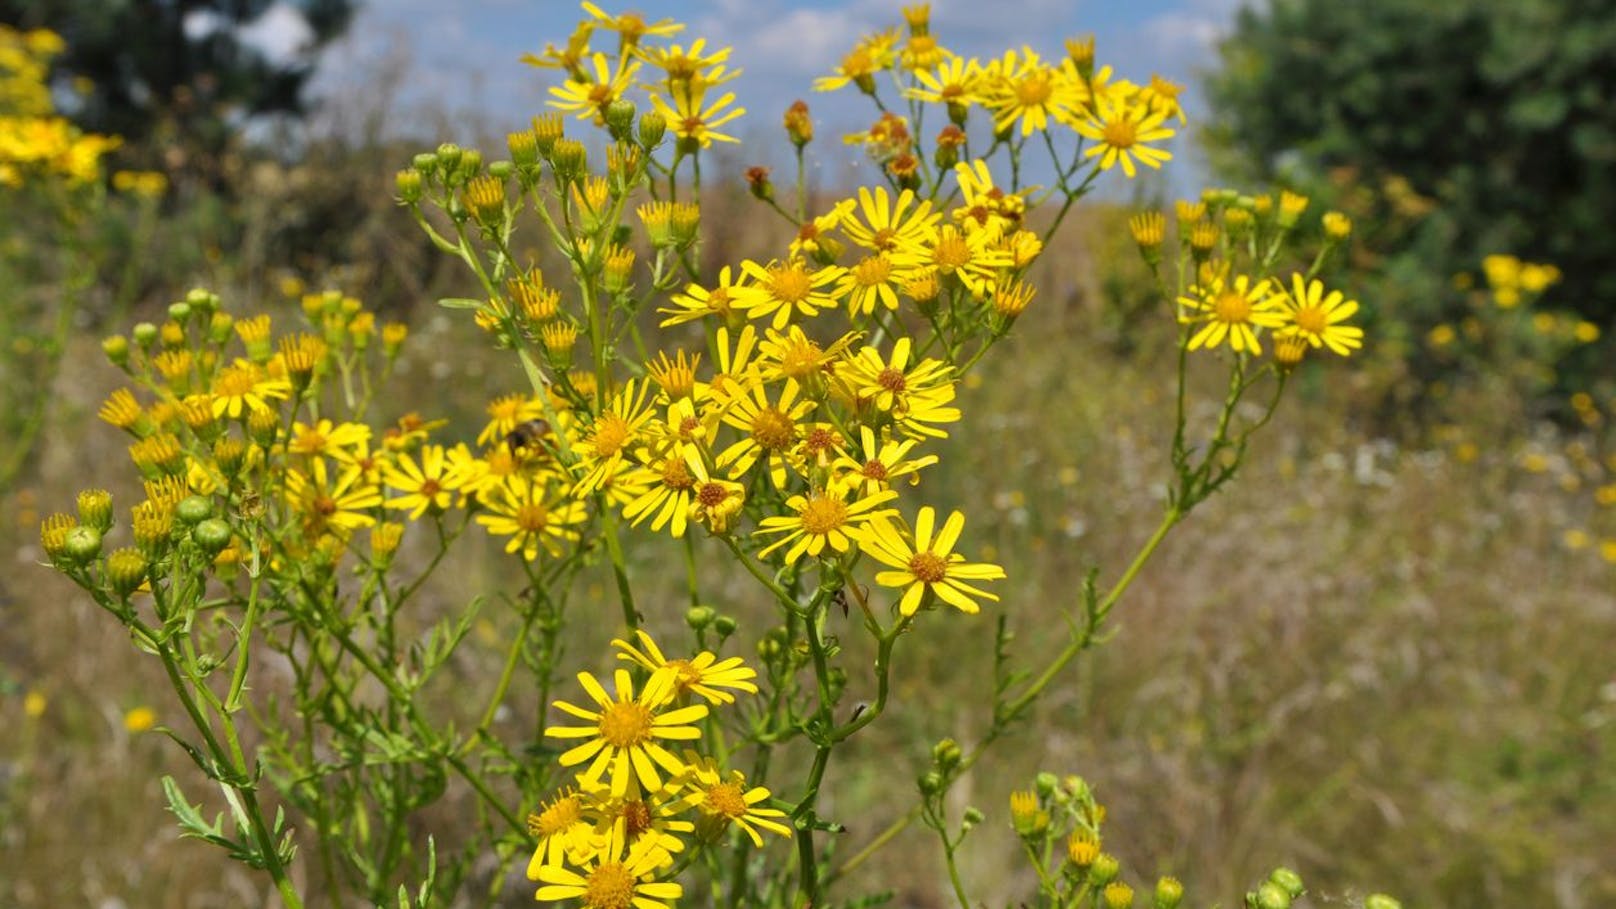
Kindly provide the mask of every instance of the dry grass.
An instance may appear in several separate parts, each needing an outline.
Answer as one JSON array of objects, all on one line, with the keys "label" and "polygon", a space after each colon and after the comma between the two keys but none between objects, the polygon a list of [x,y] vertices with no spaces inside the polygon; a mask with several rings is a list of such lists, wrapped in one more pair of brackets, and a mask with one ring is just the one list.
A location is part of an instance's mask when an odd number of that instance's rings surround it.
[{"label": "dry grass", "polygon": [[[1327,904],[1370,888],[1396,893],[1409,905],[1616,905],[1608,844],[1616,839],[1616,715],[1609,658],[1616,631],[1612,567],[1557,545],[1564,494],[1496,457],[1462,465],[1443,452],[1366,439],[1352,428],[1351,364],[1332,364],[1318,391],[1289,399],[1242,477],[1176,531],[1117,612],[1114,634],[961,789],[961,801],[988,812],[965,867],[976,894],[993,905],[1028,891],[1006,823],[1006,796],[1039,769],[1084,775],[1109,807],[1108,843],[1136,884],[1170,872],[1186,880],[1193,905],[1234,904],[1250,882],[1280,862],[1298,867]],[[58,384],[58,417],[27,497],[14,497],[0,545],[12,565],[0,580],[0,722],[10,731],[0,743],[0,907],[200,907],[274,905],[265,888],[206,845],[177,841],[155,775],[187,775],[182,754],[162,737],[124,732],[123,711],[142,704],[179,723],[160,677],[73,586],[38,565],[37,514],[66,506],[79,486],[127,475],[119,439],[90,415],[117,375],[101,366],[72,368]],[[1171,389],[1163,321],[1134,327],[1146,340],[1120,355],[1084,259],[1051,254],[1039,303],[961,401],[968,417],[929,483],[931,496],[966,509],[975,550],[990,547],[1013,575],[1004,603],[1027,654],[1052,653],[1066,632],[1063,613],[1091,565],[1113,578],[1159,517]],[[933,742],[948,734],[967,742],[987,725],[991,617],[931,616],[900,649],[898,709],[831,767],[835,782],[822,813],[847,825],[850,852],[906,807]],[[451,432],[474,434],[482,395],[518,381],[502,370],[465,365],[475,336],[418,306],[416,360],[398,397],[412,407],[460,414]],[[856,885],[899,890],[901,906],[949,904],[934,846],[917,827],[856,875]],[[496,552],[466,556],[429,591],[426,609],[515,588]],[[714,261],[753,252],[755,209],[723,218],[731,237],[706,251]],[[593,663],[611,627],[585,620],[568,651],[579,664]],[[674,629],[681,602],[673,584],[658,598],[651,584],[651,626]],[[458,794],[429,819],[441,839],[453,840]],[[50,698],[43,718],[25,721],[21,693],[35,688]],[[457,669],[457,684],[490,684],[474,652]],[[497,642],[507,616],[490,607],[482,634]],[[636,565],[650,579],[661,569],[649,548]],[[591,579],[581,593],[580,612],[605,590]],[[718,605],[746,618],[758,612],[740,598]],[[528,888],[512,886],[506,904],[528,905]],[[511,707],[525,717],[534,709],[517,689]],[[452,376],[458,400],[433,398]],[[76,363],[97,361],[89,338]]]}]

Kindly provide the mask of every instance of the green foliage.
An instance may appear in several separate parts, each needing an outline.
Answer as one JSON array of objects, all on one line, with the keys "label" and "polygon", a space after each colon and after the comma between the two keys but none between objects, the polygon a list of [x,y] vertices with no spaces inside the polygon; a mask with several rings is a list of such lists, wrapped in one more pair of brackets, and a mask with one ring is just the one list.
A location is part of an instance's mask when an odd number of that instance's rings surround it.
[{"label": "green foliage", "polygon": [[[345,32],[357,7],[351,0],[249,0],[0,0],[0,20],[53,29],[64,37],[68,49],[57,62],[57,76],[73,80],[81,96],[75,118],[87,128],[120,136],[154,156],[171,156],[180,151],[190,160],[165,162],[193,169],[217,163],[243,117],[266,115],[300,116],[307,110],[303,92],[314,71],[315,52]],[[276,60],[242,38],[240,31],[276,6],[290,6],[308,26],[306,47],[290,61]]]},{"label": "green foliage", "polygon": [[[1616,236],[1605,223],[1616,204],[1616,111],[1607,101],[1616,90],[1616,4],[1579,0],[1363,0],[1348,4],[1322,0],[1279,0],[1260,9],[1245,9],[1221,50],[1224,67],[1207,84],[1218,122],[1211,131],[1217,168],[1234,178],[1271,177],[1280,172],[1315,185],[1333,168],[1352,168],[1374,181],[1397,175],[1436,206],[1420,224],[1409,254],[1420,256],[1422,274],[1436,280],[1473,267],[1487,253],[1502,251],[1558,265],[1565,273],[1564,299],[1585,317],[1608,326],[1616,314]],[[1432,294],[1411,294],[1409,304],[1419,308]]]}]

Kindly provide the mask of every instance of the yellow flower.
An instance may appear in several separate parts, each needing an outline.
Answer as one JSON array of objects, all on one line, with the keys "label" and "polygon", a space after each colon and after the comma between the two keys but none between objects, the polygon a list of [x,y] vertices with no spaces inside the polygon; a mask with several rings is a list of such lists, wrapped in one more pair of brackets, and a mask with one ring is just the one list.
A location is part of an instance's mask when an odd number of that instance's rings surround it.
[{"label": "yellow flower", "polygon": [[138,706],[127,711],[123,719],[124,728],[129,732],[137,734],[151,730],[156,724],[157,716],[154,710],[145,706]]},{"label": "yellow flower", "polygon": [[791,829],[774,819],[785,817],[785,811],[760,805],[770,797],[770,791],[762,787],[747,788],[745,777],[740,771],[731,769],[726,774],[713,759],[686,752],[686,758],[690,771],[685,782],[690,792],[682,801],[696,806],[705,815],[726,826],[732,824],[740,828],[759,849],[764,845],[759,829],[782,836],[792,837]]},{"label": "yellow flower", "polygon": [[360,448],[371,438],[371,428],[365,424],[355,423],[334,424],[331,420],[321,419],[311,426],[300,422],[294,422],[287,448],[290,453],[307,456],[324,456],[347,463],[353,463]]},{"label": "yellow flower", "polygon": [[1280,307],[1266,280],[1253,283],[1247,275],[1239,275],[1230,283],[1226,273],[1216,273],[1210,279],[1190,288],[1190,295],[1177,298],[1181,308],[1179,319],[1183,324],[1206,323],[1189,340],[1187,349],[1214,348],[1228,338],[1230,347],[1237,352],[1262,353],[1255,331],[1257,327],[1277,328],[1285,324],[1286,314]]},{"label": "yellow flower", "polygon": [[647,392],[651,383],[630,381],[611,401],[603,412],[596,417],[585,437],[574,445],[574,451],[581,456],[576,468],[583,473],[572,493],[576,496],[586,496],[597,490],[608,477],[614,474],[625,457],[637,444],[637,435],[654,413],[648,408]]},{"label": "yellow flower", "polygon": [[287,469],[285,476],[287,502],[298,516],[305,537],[312,539],[329,534],[341,535],[376,523],[375,517],[366,511],[382,505],[383,497],[379,488],[367,480],[358,465],[346,467],[334,480],[330,477],[325,458],[313,459],[308,474],[296,469]]},{"label": "yellow flower", "polygon": [[1026,198],[1024,193],[1007,193],[995,185],[985,160],[976,159],[957,163],[954,170],[963,199],[962,204],[951,212],[951,217],[969,233],[987,230],[995,236],[1019,227],[1026,210]]},{"label": "yellow flower", "polygon": [[511,536],[504,549],[508,553],[520,552],[528,562],[536,559],[541,545],[551,556],[560,556],[564,543],[578,539],[579,531],[573,526],[585,520],[587,512],[584,503],[549,497],[549,485],[515,474],[491,491],[481,495],[480,499],[490,513],[478,515],[475,520],[494,536]]},{"label": "yellow flower", "polygon": [[1073,122],[1072,128],[1082,136],[1096,143],[1084,152],[1084,158],[1100,157],[1100,170],[1108,170],[1119,163],[1128,178],[1136,177],[1135,161],[1155,170],[1172,157],[1168,151],[1147,145],[1171,138],[1175,131],[1162,125],[1170,112],[1107,94],[1099,97],[1092,113],[1086,118]]},{"label": "yellow flower", "polygon": [[558,866],[564,864],[568,853],[579,851],[580,837],[588,834],[592,827],[583,815],[584,799],[578,792],[568,789],[558,793],[538,812],[528,815],[527,820],[528,832],[539,839],[527,869],[527,879],[537,880],[540,868],[547,865]]},{"label": "yellow flower", "polygon": [[773,516],[762,519],[756,534],[785,534],[760,552],[759,557],[765,557],[790,544],[784,555],[786,563],[794,563],[804,554],[818,558],[827,548],[836,553],[846,553],[857,536],[859,527],[873,519],[892,513],[891,509],[875,510],[880,505],[898,497],[895,491],[885,490],[847,501],[847,493],[855,490],[851,483],[793,496],[784,504],[796,514],[785,516]]},{"label": "yellow flower", "polygon": [[660,847],[654,838],[642,838],[629,847],[623,823],[617,822],[602,847],[582,863],[577,871],[562,865],[542,865],[536,869],[536,877],[542,884],[534,894],[539,901],[579,900],[585,909],[664,909],[670,901],[677,900],[683,893],[680,883],[655,881],[654,876],[669,860],[666,850]]},{"label": "yellow flower", "polygon": [[718,455],[716,462],[719,467],[728,466],[730,478],[737,478],[749,471],[761,458],[775,488],[784,488],[791,454],[800,438],[799,421],[816,408],[813,401],[805,400],[799,401],[800,387],[795,381],[787,381],[775,404],[769,403],[766,386],[755,382],[750,391],[737,394],[725,412],[724,422],[747,434]]},{"label": "yellow flower", "polygon": [[821,309],[837,307],[837,301],[830,286],[840,278],[844,270],[837,266],[826,266],[814,271],[804,260],[792,258],[784,262],[774,261],[766,267],[748,259],[742,263],[743,271],[756,282],[758,293],[747,314],[751,318],[759,318],[773,314],[772,325],[775,329],[785,328],[795,313],[811,318]]},{"label": "yellow flower", "polygon": [[583,0],[580,7],[596,21],[591,24],[619,34],[621,46],[626,50],[637,46],[643,37],[669,37],[685,29],[683,24],[671,19],[665,19],[648,24],[640,13],[626,12],[614,16],[606,13],[598,6],[588,0]]},{"label": "yellow flower", "polygon": [[1363,329],[1354,326],[1340,324],[1358,311],[1358,302],[1346,299],[1340,290],[1332,290],[1326,295],[1323,283],[1318,280],[1307,281],[1301,273],[1293,275],[1292,293],[1286,295],[1282,290],[1277,296],[1288,320],[1276,333],[1280,338],[1293,336],[1303,338],[1313,348],[1325,346],[1342,357],[1362,347]]},{"label": "yellow flower", "polygon": [[1036,52],[1024,47],[1020,55],[1014,50],[1008,51],[1002,59],[995,62],[984,102],[994,115],[994,129],[997,134],[1006,134],[1020,120],[1020,132],[1023,137],[1048,129],[1051,120],[1064,117],[1069,110],[1080,103],[1086,91],[1081,82],[1071,79],[1062,69],[1045,65]]},{"label": "yellow flower", "polygon": [[979,612],[976,598],[997,601],[998,597],[964,582],[1002,579],[1007,576],[1000,566],[983,563],[967,563],[953,548],[964,526],[964,515],[955,510],[934,537],[935,510],[928,506],[921,508],[916,518],[913,543],[891,522],[884,518],[871,522],[859,534],[860,550],[895,570],[877,572],[876,582],[884,586],[904,588],[899,605],[900,613],[911,616],[926,603],[931,595],[967,613]]},{"label": "yellow flower", "polygon": [[896,341],[889,361],[884,361],[874,347],[863,347],[836,376],[841,387],[861,413],[872,406],[877,414],[865,414],[870,417],[886,413],[908,434],[946,438],[948,432],[928,424],[954,422],[960,419],[959,409],[947,406],[954,399],[954,385],[950,378],[952,368],[940,360],[931,357],[911,365],[911,339],[905,335]]},{"label": "yellow flower", "polygon": [[724,688],[756,694],[757,686],[750,680],[756,677],[756,672],[745,665],[741,657],[731,657],[720,661],[712,652],[703,651],[690,659],[667,659],[651,637],[642,629],[636,629],[636,635],[641,649],[622,639],[613,640],[612,645],[620,650],[617,658],[635,663],[653,672],[670,666],[675,672],[675,697],[682,697],[693,692],[711,703],[733,703],[736,698]]},{"label": "yellow flower", "polygon": [[716,316],[726,321],[744,314],[760,300],[763,291],[750,283],[746,272],[733,273],[728,265],[720,269],[717,283],[709,289],[696,284],[689,285],[685,291],[670,297],[672,308],[658,308],[657,312],[670,316],[660,323],[661,328],[692,321],[709,316]]},{"label": "yellow flower", "polygon": [[850,241],[866,249],[877,252],[890,252],[925,245],[934,238],[940,214],[933,213],[930,200],[921,200],[909,189],[902,190],[894,204],[885,187],[860,187],[857,194],[858,204],[843,221],[841,228]]},{"label": "yellow flower", "polygon": [[490,420],[476,437],[478,445],[487,446],[506,439],[519,425],[543,415],[544,409],[541,401],[521,394],[508,394],[495,399],[486,407]]},{"label": "yellow flower", "polygon": [[702,92],[686,86],[674,91],[671,105],[659,95],[652,95],[652,107],[665,118],[670,128],[679,139],[696,143],[701,148],[708,148],[713,141],[739,142],[735,137],[713,131],[745,114],[745,108],[737,107],[724,111],[735,99],[734,93],[725,93],[704,108]]},{"label": "yellow flower", "polygon": [[636,468],[632,473],[631,481],[642,485],[646,489],[624,508],[624,516],[636,526],[654,514],[651,529],[657,532],[669,525],[672,537],[683,538],[694,506],[696,488],[710,479],[699,448],[694,446],[671,446],[665,450],[654,455],[647,465]]},{"label": "yellow flower", "polygon": [[911,460],[904,460],[910,451],[920,440],[911,439],[899,441],[884,435],[880,436],[870,426],[860,426],[861,452],[845,452],[832,463],[832,467],[843,480],[856,478],[862,492],[867,495],[891,487],[892,480],[908,475],[912,482],[918,482],[918,470],[939,462],[937,455],[928,455]]},{"label": "yellow flower", "polygon": [[904,93],[906,97],[932,103],[966,106],[983,103],[984,98],[981,90],[984,83],[982,68],[978,61],[955,56],[945,60],[933,70],[926,68],[917,69],[914,73],[918,85],[905,88]]},{"label": "yellow flower", "polygon": [[270,377],[257,365],[245,360],[238,360],[233,365],[222,370],[214,380],[212,391],[214,395],[212,406],[215,418],[237,418],[247,411],[265,411],[270,409],[269,400],[287,398],[292,390],[291,382]]},{"label": "yellow flower", "polygon": [[557,700],[554,707],[588,724],[583,726],[551,726],[545,730],[546,737],[587,740],[563,753],[558,762],[567,767],[590,762],[578,778],[586,786],[595,785],[609,772],[611,795],[621,799],[635,780],[646,791],[658,791],[664,786],[658,768],[677,777],[687,766],[656,740],[693,740],[700,737],[700,730],[692,724],[708,715],[708,707],[698,704],[668,710],[677,688],[677,670],[667,666],[654,672],[636,697],[631,676],[625,668],[614,672],[616,696],[612,698],[590,672],[580,672],[577,678],[599,709],[591,710]]},{"label": "yellow flower", "polygon": [[394,461],[383,468],[383,475],[387,485],[405,494],[387,500],[386,507],[410,510],[410,520],[418,520],[429,508],[436,513],[448,509],[453,502],[456,489],[443,446],[429,445],[421,448],[419,465],[409,453],[400,453]]},{"label": "yellow flower", "polygon": [[577,113],[580,119],[592,119],[603,123],[605,110],[612,102],[621,98],[633,83],[640,64],[624,58],[614,70],[606,55],[596,52],[587,58],[593,70],[593,75],[581,70],[560,86],[552,86],[549,90],[552,97],[548,104],[564,111]]}]

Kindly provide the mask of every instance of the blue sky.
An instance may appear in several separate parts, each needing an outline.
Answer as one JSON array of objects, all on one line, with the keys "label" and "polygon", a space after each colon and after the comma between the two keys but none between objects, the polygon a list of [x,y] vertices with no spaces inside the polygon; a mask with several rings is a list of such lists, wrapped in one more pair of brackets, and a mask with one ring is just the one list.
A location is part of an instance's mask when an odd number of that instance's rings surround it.
[{"label": "blue sky", "polygon": [[[476,122],[498,131],[519,126],[545,106],[546,88],[558,78],[553,71],[533,69],[518,62],[519,55],[562,41],[582,14],[574,0],[368,0],[349,36],[326,52],[316,90],[337,98],[388,92],[404,107],[457,111],[462,129]],[[672,17],[688,24],[681,41],[700,37],[736,48],[731,62],[746,72],[733,86],[749,115],[737,129],[744,136],[751,129],[773,141],[782,110],[796,97],[808,100],[823,133],[834,134],[869,122],[870,108],[851,91],[822,96],[808,90],[812,77],[828,72],[860,34],[899,23],[905,0],[691,0],[642,0],[618,5],[602,1],[608,13],[631,8],[653,19]],[[1227,28],[1242,0],[939,0],[933,3],[933,34],[958,53],[986,57],[1026,43],[1042,53],[1060,55],[1063,37],[1094,32],[1099,62],[1112,64],[1121,75],[1141,81],[1156,72],[1193,86],[1186,103],[1193,117],[1201,105],[1193,90],[1196,72],[1214,61],[1213,43]],[[266,29],[265,41],[295,40],[295,28]]]}]

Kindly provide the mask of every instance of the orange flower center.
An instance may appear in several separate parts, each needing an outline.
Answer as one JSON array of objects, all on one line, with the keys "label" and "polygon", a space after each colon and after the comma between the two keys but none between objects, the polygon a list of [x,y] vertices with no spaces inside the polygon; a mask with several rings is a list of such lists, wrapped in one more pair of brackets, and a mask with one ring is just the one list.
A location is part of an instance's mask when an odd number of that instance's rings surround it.
[{"label": "orange flower center", "polygon": [[652,827],[652,815],[649,806],[642,800],[633,800],[625,803],[621,809],[621,816],[625,822],[625,833],[631,842]]},{"label": "orange flower center", "polygon": [[887,479],[889,471],[886,465],[878,459],[873,459],[866,462],[863,466],[861,472],[866,478],[883,481]]},{"label": "orange flower center", "polygon": [[1220,294],[1214,304],[1214,313],[1217,320],[1230,324],[1244,323],[1248,321],[1252,311],[1251,302],[1243,295],[1231,291]]},{"label": "orange flower center", "polygon": [[748,807],[744,799],[744,794],[740,786],[734,783],[725,782],[709,787],[706,792],[705,801],[707,808],[715,813],[731,819],[743,817],[747,813]]},{"label": "orange flower center", "polygon": [[558,800],[538,815],[530,815],[528,819],[529,831],[538,837],[547,837],[563,832],[582,819],[580,803],[576,798],[569,796]]},{"label": "orange flower center", "polygon": [[588,874],[582,899],[584,905],[590,909],[628,909],[632,906],[635,886],[634,876],[622,862],[604,862]]},{"label": "orange flower center", "polygon": [[1022,107],[1040,107],[1049,101],[1053,93],[1053,84],[1048,75],[1043,73],[1035,73],[1020,81],[1016,86],[1016,98]]},{"label": "orange flower center", "polygon": [[868,288],[885,284],[891,276],[891,265],[888,259],[883,255],[877,255],[866,258],[855,266],[852,271],[854,279],[860,286]]},{"label": "orange flower center", "polygon": [[697,492],[696,499],[703,508],[714,508],[724,503],[729,496],[729,491],[721,484],[715,481],[711,481],[702,485]]},{"label": "orange flower center", "polygon": [[877,375],[877,384],[885,390],[896,393],[900,393],[906,390],[906,377],[901,370],[888,367]]},{"label": "orange flower center", "polygon": [[848,515],[847,505],[839,499],[815,492],[809,497],[801,515],[802,526],[806,532],[816,535],[825,535],[844,526]]},{"label": "orange flower center", "polygon": [[650,739],[654,716],[648,708],[636,701],[618,701],[606,706],[599,721],[600,737],[615,748],[632,748]]},{"label": "orange flower center", "polygon": [[799,265],[793,264],[774,269],[770,274],[769,286],[774,296],[785,304],[792,304],[802,301],[810,295],[812,288],[811,276]]},{"label": "orange flower center", "polygon": [[543,531],[548,523],[548,509],[540,503],[526,503],[519,507],[514,516],[514,521],[523,532],[531,534]]},{"label": "orange flower center", "polygon": [[910,558],[908,565],[909,571],[917,580],[929,584],[935,584],[945,579],[947,564],[943,558],[932,552],[918,552]]},{"label": "orange flower center", "polygon": [[1136,125],[1133,121],[1124,119],[1110,121],[1106,124],[1102,134],[1105,144],[1113,148],[1121,150],[1130,148],[1138,142]]},{"label": "orange flower center", "polygon": [[1297,310],[1294,315],[1294,320],[1297,328],[1306,333],[1316,335],[1323,334],[1328,327],[1328,320],[1326,312],[1322,307],[1314,306],[1309,306]]},{"label": "orange flower center", "polygon": [[619,452],[631,435],[631,430],[627,421],[616,413],[605,413],[597,420],[593,433],[592,444],[597,457],[608,457]]},{"label": "orange flower center", "polygon": [[674,457],[669,457],[664,464],[662,472],[662,481],[665,486],[674,490],[684,490],[693,487],[696,481],[682,458]]},{"label": "orange flower center", "polygon": [[766,408],[759,411],[751,423],[751,435],[755,442],[765,450],[775,451],[789,447],[795,436],[795,427],[791,418],[785,413],[775,408]]},{"label": "orange flower center", "polygon": [[940,234],[932,255],[933,263],[943,272],[950,273],[967,264],[970,259],[970,250],[967,241],[958,231],[951,228],[945,228]]}]

